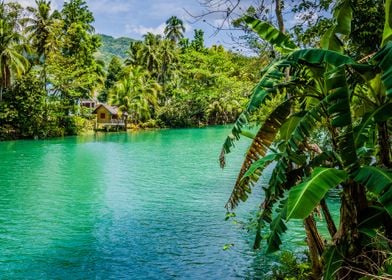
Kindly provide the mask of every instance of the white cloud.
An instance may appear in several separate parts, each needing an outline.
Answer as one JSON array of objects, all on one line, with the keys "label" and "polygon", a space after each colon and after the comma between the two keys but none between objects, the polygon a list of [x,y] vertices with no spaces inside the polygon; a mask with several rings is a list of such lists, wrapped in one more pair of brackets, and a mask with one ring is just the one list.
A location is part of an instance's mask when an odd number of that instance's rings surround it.
[{"label": "white cloud", "polygon": [[124,27],[126,28],[126,32],[132,34],[143,35],[149,32],[155,34],[157,34],[164,35],[165,23],[163,23],[158,26],[154,27],[149,27],[141,25],[130,25],[128,24]]}]

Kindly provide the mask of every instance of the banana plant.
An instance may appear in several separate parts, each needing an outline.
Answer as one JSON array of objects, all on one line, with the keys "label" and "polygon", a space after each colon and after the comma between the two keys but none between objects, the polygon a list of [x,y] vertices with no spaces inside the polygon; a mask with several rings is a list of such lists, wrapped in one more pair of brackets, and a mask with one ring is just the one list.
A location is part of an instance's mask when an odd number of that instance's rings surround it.
[{"label": "banana plant", "polygon": [[[388,16],[392,12],[390,0],[386,0],[385,7],[387,15],[382,44],[383,48],[370,58],[359,63],[343,53],[343,39],[350,33],[352,13],[348,0],[339,2],[335,10],[335,23],[321,40],[322,49],[298,49],[288,36],[280,33],[273,26],[248,17],[244,17],[244,22],[264,39],[274,45],[276,50],[281,51],[282,57],[267,66],[258,85],[254,88],[247,107],[237,121],[223,146],[220,159],[222,168],[225,164],[225,156],[239,139],[243,128],[247,126],[251,116],[267,107],[266,102],[283,93],[288,97],[274,108],[261,126],[249,148],[226,207],[232,211],[241,200],[245,201],[266,165],[276,162],[268,184],[264,189],[265,196],[260,208],[255,243],[255,248],[261,244],[261,227],[269,223],[271,232],[267,241],[267,252],[278,251],[282,235],[286,230],[285,222],[290,219],[305,219],[305,228],[312,231],[310,224],[314,209],[323,202],[328,191],[336,186],[341,188],[341,212],[338,230],[330,230],[331,236],[329,246],[324,250],[323,246],[309,246],[320,248],[311,260],[314,266],[320,265],[324,258],[324,279],[341,278],[345,275],[359,277],[349,267],[367,266],[355,258],[366,250],[361,244],[365,229],[358,226],[362,224],[363,214],[371,207],[372,211],[379,211],[375,216],[383,216],[385,221],[376,225],[376,230],[384,233],[386,238],[392,239],[391,221],[392,200],[391,179],[391,157],[390,134],[392,83],[392,31]],[[361,150],[378,145],[378,153],[370,155],[372,166],[363,165]],[[332,144],[322,147],[315,145],[314,132],[321,129]],[[362,114],[354,114],[353,110],[359,106],[367,108]],[[328,209],[323,207],[323,214],[330,220]],[[280,205],[275,215],[273,210],[275,205]],[[319,235],[318,231],[313,229],[312,235]],[[314,277],[321,277],[315,270]]]}]

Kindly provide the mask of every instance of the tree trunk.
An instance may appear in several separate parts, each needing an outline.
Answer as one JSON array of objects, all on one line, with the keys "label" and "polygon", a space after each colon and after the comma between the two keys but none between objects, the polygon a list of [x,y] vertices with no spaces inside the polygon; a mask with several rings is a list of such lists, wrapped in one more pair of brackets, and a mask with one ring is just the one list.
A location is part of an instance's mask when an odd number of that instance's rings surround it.
[{"label": "tree trunk", "polygon": [[48,94],[47,89],[47,81],[46,66],[46,55],[44,51],[43,71],[44,85],[44,87],[45,93]]},{"label": "tree trunk", "polygon": [[358,230],[358,218],[361,212],[367,205],[364,187],[351,180],[346,184],[344,185],[341,199],[340,220],[339,229],[335,236],[334,241],[337,246],[341,248],[342,255],[344,256],[345,261],[337,274],[337,279],[358,279],[360,276],[349,268],[356,265],[362,265],[361,269],[364,269],[363,264],[356,264],[355,258],[361,253],[360,234]]},{"label": "tree trunk", "polygon": [[380,160],[382,164],[386,167],[390,168],[392,167],[390,155],[391,153],[391,147],[389,139],[388,129],[387,122],[377,123],[378,133],[378,135],[379,153]]},{"label": "tree trunk", "polygon": [[330,213],[328,206],[326,203],[325,199],[323,199],[320,201],[320,205],[322,209],[327,225],[328,230],[330,234],[331,238],[333,238],[337,231],[336,225],[335,224]]},{"label": "tree trunk", "polygon": [[304,220],[305,231],[307,238],[307,244],[308,244],[310,260],[312,265],[312,275],[313,279],[321,279],[322,271],[322,267],[321,256],[324,251],[324,245],[322,240],[318,232],[314,218],[312,215],[311,215]]},{"label": "tree trunk", "polygon": [[283,7],[284,5],[283,0],[275,0],[276,8],[275,6],[275,11],[278,23],[278,25],[280,32],[285,33],[285,29],[283,15]]}]

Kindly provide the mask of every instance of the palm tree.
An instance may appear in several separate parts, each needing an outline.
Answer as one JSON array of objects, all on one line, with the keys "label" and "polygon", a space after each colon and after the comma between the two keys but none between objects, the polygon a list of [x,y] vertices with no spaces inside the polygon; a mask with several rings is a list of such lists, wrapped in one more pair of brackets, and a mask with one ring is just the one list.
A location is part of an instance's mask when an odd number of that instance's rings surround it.
[{"label": "palm tree", "polygon": [[158,80],[162,86],[163,94],[166,99],[165,93],[166,95],[166,85],[169,80],[170,82],[171,74],[175,68],[178,57],[177,49],[173,41],[169,40],[162,40],[159,47],[159,58],[161,66],[160,72],[158,76]]},{"label": "palm tree", "polygon": [[23,54],[26,50],[26,47],[23,41],[23,36],[18,32],[17,28],[18,24],[16,16],[10,16],[8,13],[7,5],[1,2],[0,5],[0,10],[3,16],[0,19],[0,101],[1,103],[4,89],[11,87],[12,78],[15,76],[19,76],[27,70],[28,61]]},{"label": "palm tree", "polygon": [[127,52],[128,57],[127,57],[125,61],[125,65],[129,66],[133,66],[142,65],[142,55],[144,46],[143,42],[139,41],[132,41]]},{"label": "palm tree", "polygon": [[151,80],[147,72],[142,67],[139,66],[135,67],[131,67],[123,78],[115,84],[110,94],[110,103],[119,107],[122,113],[127,113],[135,123],[150,119],[157,104],[157,97],[160,87],[155,81]]},{"label": "palm tree", "polygon": [[166,22],[166,26],[164,32],[165,35],[167,39],[171,40],[174,42],[178,42],[180,39],[184,37],[185,28],[182,20],[175,16],[171,16]]},{"label": "palm tree", "polygon": [[50,9],[51,2],[43,0],[37,0],[35,1],[37,8],[29,7],[27,9],[33,16],[27,20],[31,23],[26,27],[26,31],[30,34],[29,38],[32,42],[32,44],[38,56],[38,63],[43,65],[42,74],[44,82],[44,87],[46,91],[46,83],[47,78],[46,71],[46,60],[50,47],[50,37],[51,29],[53,22],[53,14],[50,14],[51,7]]},{"label": "palm tree", "polygon": [[155,35],[150,32],[143,36],[144,38],[144,43],[142,48],[140,51],[140,58],[142,62],[142,64],[146,66],[145,67],[150,73],[154,73],[157,77],[157,75],[159,71],[160,61],[161,63],[159,56],[159,44],[161,40],[161,36],[159,35]]}]

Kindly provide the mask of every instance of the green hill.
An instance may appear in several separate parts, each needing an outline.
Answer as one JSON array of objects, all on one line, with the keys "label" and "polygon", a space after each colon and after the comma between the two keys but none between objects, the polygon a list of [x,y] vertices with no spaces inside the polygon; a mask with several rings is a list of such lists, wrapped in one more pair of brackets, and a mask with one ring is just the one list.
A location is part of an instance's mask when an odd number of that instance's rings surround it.
[{"label": "green hill", "polygon": [[107,66],[113,56],[117,56],[121,58],[121,59],[125,59],[126,57],[126,53],[129,48],[130,43],[136,40],[129,38],[125,37],[115,38],[114,37],[102,34],[97,35],[101,38],[101,40],[102,46],[100,47],[98,52],[96,54],[96,58],[104,61]]}]

